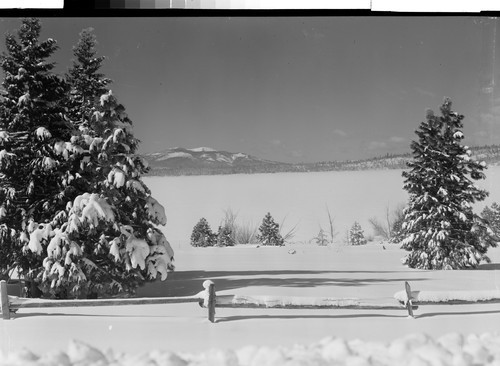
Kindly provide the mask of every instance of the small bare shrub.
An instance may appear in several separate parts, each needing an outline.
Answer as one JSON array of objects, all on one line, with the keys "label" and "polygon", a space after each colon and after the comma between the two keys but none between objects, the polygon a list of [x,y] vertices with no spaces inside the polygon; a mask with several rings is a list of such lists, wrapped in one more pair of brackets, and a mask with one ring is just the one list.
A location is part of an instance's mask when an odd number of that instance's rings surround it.
[{"label": "small bare shrub", "polygon": [[236,236],[237,226],[236,222],[237,214],[231,208],[227,208],[229,209],[224,210],[224,218],[221,223],[219,227],[226,228],[232,233],[230,235],[234,243],[235,241],[236,243]]},{"label": "small bare shrub", "polygon": [[328,216],[329,222],[331,244],[332,242],[332,245],[336,237],[339,233],[335,230],[334,221],[334,216],[333,218],[328,207],[328,205],[326,205],[326,208]]},{"label": "small bare shrub", "polygon": [[390,229],[380,222],[376,217],[373,217],[368,220],[372,227],[375,236],[379,236],[385,239],[389,240],[391,236]]},{"label": "small bare shrub", "polygon": [[404,218],[404,204],[399,204],[393,211],[391,215],[390,211],[389,206],[386,207],[385,214],[385,222],[381,222],[375,217],[370,218],[369,221],[372,227],[375,236],[379,236],[387,240],[391,240],[399,231],[401,228],[401,224]]}]

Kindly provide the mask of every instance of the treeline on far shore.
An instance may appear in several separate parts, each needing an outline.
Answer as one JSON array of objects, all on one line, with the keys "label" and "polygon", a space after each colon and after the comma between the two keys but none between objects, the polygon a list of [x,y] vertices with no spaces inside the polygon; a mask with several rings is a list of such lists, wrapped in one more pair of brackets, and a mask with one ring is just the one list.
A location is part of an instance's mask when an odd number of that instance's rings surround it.
[{"label": "treeline on far shore", "polygon": [[[284,163],[274,163],[243,166],[212,166],[192,168],[186,168],[152,167],[147,175],[152,176],[175,176],[208,175],[239,174],[275,173],[286,172],[308,172],[341,171],[376,170],[399,169],[406,169],[407,163],[411,159],[411,155],[409,154],[388,154],[381,156],[368,159],[348,161],[327,161],[311,163],[300,163],[296,164]],[[500,145],[485,145],[487,146],[471,147],[473,157],[478,160],[484,161],[489,165],[498,165],[500,162]]]}]

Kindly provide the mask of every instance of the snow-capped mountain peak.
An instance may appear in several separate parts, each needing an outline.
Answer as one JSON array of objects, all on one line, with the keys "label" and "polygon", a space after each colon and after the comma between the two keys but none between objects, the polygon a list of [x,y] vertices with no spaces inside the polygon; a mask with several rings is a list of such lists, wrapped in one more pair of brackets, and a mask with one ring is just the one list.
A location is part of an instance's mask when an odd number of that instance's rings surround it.
[{"label": "snow-capped mountain peak", "polygon": [[165,171],[180,171],[192,173],[196,173],[201,171],[227,169],[234,171],[244,171],[249,168],[262,167],[281,163],[265,160],[240,152],[234,153],[225,151],[221,151],[208,147],[189,148],[189,149],[177,147],[147,154],[144,156],[153,169],[159,169]]},{"label": "snow-capped mountain peak", "polygon": [[195,152],[212,152],[216,151],[215,149],[208,147],[197,147],[199,148],[195,148],[187,149],[187,150]]}]

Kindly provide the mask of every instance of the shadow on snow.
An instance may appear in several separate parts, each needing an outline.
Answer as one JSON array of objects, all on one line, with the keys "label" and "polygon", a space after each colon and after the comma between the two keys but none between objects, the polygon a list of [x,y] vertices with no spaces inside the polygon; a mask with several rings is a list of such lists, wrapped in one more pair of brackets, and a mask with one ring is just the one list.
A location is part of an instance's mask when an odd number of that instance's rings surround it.
[{"label": "shadow on snow", "polygon": [[[255,286],[268,287],[311,288],[313,287],[330,286],[353,287],[384,283],[411,281],[424,281],[428,278],[414,278],[410,276],[406,277],[389,278],[383,274],[396,272],[388,271],[312,271],[306,270],[293,271],[289,270],[275,271],[269,271],[187,271],[170,273],[168,278],[165,282],[157,281],[145,285],[137,291],[137,296],[142,297],[185,296],[193,295],[203,290],[202,282],[209,279],[214,281],[217,292],[222,291]],[[373,276],[337,277],[333,275],[340,273],[366,274],[373,274]],[[376,274],[382,274],[378,278]]]}]

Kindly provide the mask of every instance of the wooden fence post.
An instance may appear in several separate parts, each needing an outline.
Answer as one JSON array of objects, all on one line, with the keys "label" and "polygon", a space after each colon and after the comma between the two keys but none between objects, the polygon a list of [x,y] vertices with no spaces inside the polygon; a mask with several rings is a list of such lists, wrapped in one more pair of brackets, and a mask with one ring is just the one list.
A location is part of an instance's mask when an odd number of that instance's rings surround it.
[{"label": "wooden fence post", "polygon": [[2,313],[2,317],[5,321],[6,320],[10,319],[10,315],[9,300],[7,290],[7,283],[5,280],[1,280],[3,281],[0,281],[0,300]]},{"label": "wooden fence post", "polygon": [[215,321],[215,312],[216,298],[215,285],[211,280],[209,285],[208,292],[208,318],[210,322],[214,323]]},{"label": "wooden fence post", "polygon": [[406,306],[408,311],[408,315],[413,318],[414,318],[414,316],[412,306],[412,301],[411,288],[408,282],[406,280],[405,282],[405,289],[407,297]]}]

